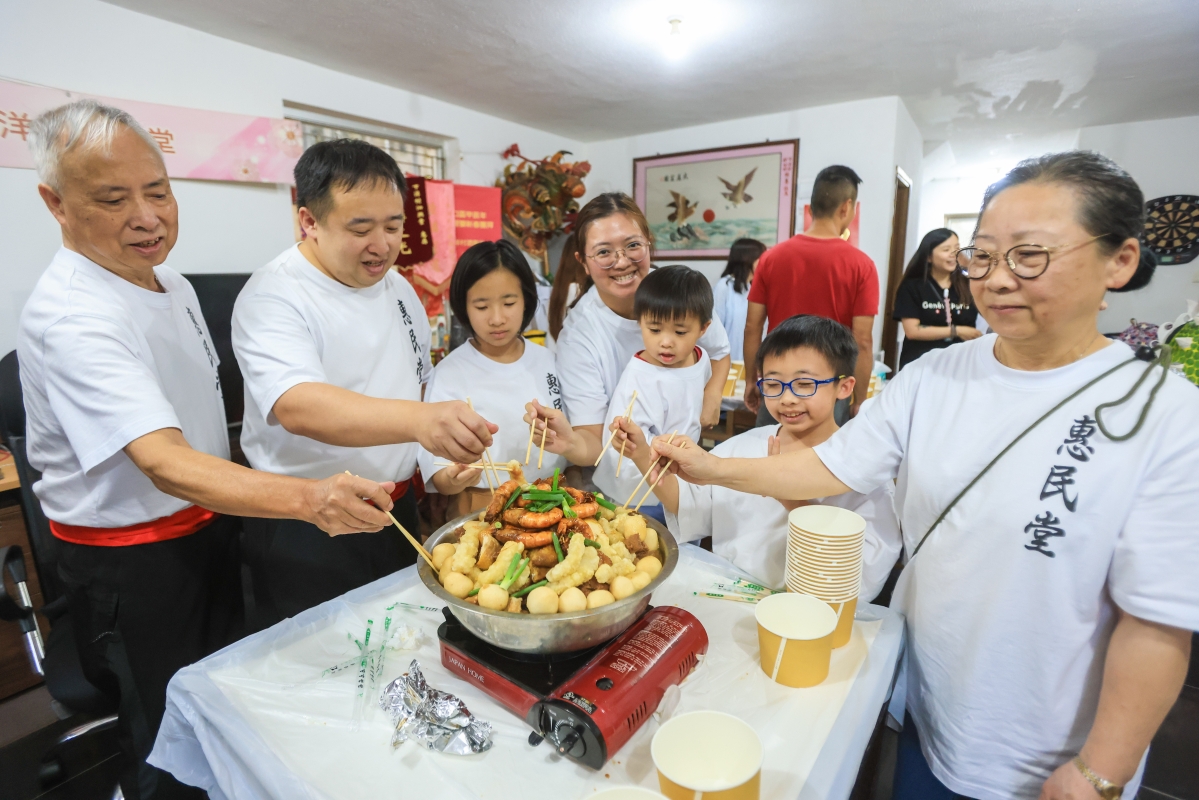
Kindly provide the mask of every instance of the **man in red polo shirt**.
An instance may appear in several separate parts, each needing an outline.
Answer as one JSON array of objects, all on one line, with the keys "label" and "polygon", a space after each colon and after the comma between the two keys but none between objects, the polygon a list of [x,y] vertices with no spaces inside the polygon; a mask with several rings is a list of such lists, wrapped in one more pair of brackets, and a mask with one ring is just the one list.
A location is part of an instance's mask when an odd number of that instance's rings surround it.
[{"label": "man in red polo shirt", "polygon": [[856,413],[868,386],[873,363],[872,329],[879,302],[879,283],[876,267],[870,258],[842,238],[854,218],[860,178],[851,168],[837,165],[824,168],[816,177],[810,203],[813,220],[809,229],[766,251],[760,259],[748,297],[748,306],[744,342],[744,360],[751,379],[746,381],[745,401],[748,408],[759,413],[759,425],[771,422],[757,391],[753,372],[764,322],[770,331],[787,318],[801,313],[833,319],[851,329],[860,350],[854,375],[857,381],[852,405],[838,413],[838,422]]}]

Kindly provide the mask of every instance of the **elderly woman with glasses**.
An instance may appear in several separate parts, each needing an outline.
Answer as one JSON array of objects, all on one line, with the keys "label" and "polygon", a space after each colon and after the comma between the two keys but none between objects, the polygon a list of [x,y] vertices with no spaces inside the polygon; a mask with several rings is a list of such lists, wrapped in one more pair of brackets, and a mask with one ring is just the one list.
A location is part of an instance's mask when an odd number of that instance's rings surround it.
[{"label": "elderly woman with glasses", "polygon": [[[652,238],[646,218],[633,200],[623,193],[604,193],[591,200],[580,211],[575,224],[576,255],[587,276],[580,295],[566,319],[557,343],[557,363],[565,409],[550,409],[531,403],[526,421],[535,424],[538,437],[548,419],[545,448],[581,466],[592,466],[601,452],[605,426],[626,409],[609,413],[609,402],[626,365],[643,346],[640,327],[633,313],[635,291],[651,268]],[[708,426],[718,423],[721,395],[730,365],[729,337],[717,318],[697,343],[712,359],[712,375],[705,388],[701,425]]]},{"label": "elderly woman with glasses", "polygon": [[719,459],[686,442],[654,440],[654,454],[672,459],[681,479],[794,500],[870,490],[893,480],[907,559],[892,602],[907,618],[908,717],[897,762],[896,798],[1108,798],[1135,795],[1149,742],[1179,693],[1186,673],[1192,632],[1199,628],[1199,491],[1199,396],[1149,350],[1137,353],[1097,332],[1097,314],[1106,292],[1145,285],[1154,266],[1137,240],[1143,224],[1143,195],[1134,180],[1112,161],[1090,152],[1067,152],[1023,162],[986,191],[975,240],[956,257],[970,280],[971,298],[995,333],[926,355],[910,365],[852,422],[815,449],[764,459]]}]

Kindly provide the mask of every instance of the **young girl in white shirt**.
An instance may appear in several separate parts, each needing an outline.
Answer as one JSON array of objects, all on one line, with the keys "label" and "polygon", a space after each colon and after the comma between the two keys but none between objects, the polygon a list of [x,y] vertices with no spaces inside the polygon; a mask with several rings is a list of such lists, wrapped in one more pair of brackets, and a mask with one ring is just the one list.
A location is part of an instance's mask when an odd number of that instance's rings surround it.
[{"label": "young girl in white shirt", "polygon": [[[777,425],[751,429],[718,445],[712,453],[724,457],[757,458],[809,449],[823,442],[839,429],[832,413],[837,400],[852,396],[857,347],[850,331],[831,319],[799,314],[784,321],[767,336],[758,352],[759,390]],[[665,509],[668,528],[682,542],[713,536],[713,551],[771,587],[783,587],[789,510],[808,502],[787,502],[717,486],[688,484],[668,473],[655,490]],[[809,501],[841,507],[858,513],[867,521],[860,598],[869,601],[879,593],[900,554],[901,536],[892,501],[893,487],[888,483],[867,494],[853,492]],[[617,448],[626,435],[639,469],[648,469],[652,458],[642,429],[622,423],[615,439]]]},{"label": "young girl in white shirt", "polygon": [[[513,459],[524,464],[529,428],[522,420],[525,405],[532,398],[548,408],[561,409],[560,385],[553,356],[546,348],[523,339],[522,334],[537,310],[537,283],[524,257],[511,241],[476,243],[461,256],[453,274],[449,296],[452,312],[470,331],[470,339],[446,356],[434,369],[424,397],[426,402],[469,399],[479,414],[500,426],[490,449],[491,459],[500,467]],[[453,497],[446,515],[452,518],[484,506],[490,497],[486,477],[477,466],[458,464],[447,466],[423,448],[417,460],[428,490]],[[536,451],[531,464],[523,470],[530,481],[566,466],[563,458],[547,451],[538,469]],[[500,481],[509,479],[507,473],[499,473]]]}]

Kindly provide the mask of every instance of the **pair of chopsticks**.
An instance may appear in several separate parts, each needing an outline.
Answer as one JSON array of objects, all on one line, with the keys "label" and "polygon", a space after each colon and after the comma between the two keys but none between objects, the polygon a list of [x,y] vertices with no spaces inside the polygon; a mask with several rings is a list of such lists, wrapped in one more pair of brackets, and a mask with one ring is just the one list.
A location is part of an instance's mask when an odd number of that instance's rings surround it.
[{"label": "pair of chopsticks", "polygon": [[[487,469],[488,465],[481,461],[468,464],[459,464],[455,462],[441,461],[436,461],[433,465],[443,467],[462,466],[467,468],[482,469]],[[500,472],[510,472],[511,468],[505,465],[494,463],[489,466]]]},{"label": "pair of chopsticks", "polygon": [[[417,550],[420,555],[424,558],[430,567],[436,574],[437,570],[433,563],[431,556],[421,543],[408,532],[389,511],[384,511],[391,521]],[[344,473],[358,478],[347,470]]]},{"label": "pair of chopsticks", "polygon": [[[539,452],[537,465],[538,471],[542,468],[546,439],[548,432],[548,419],[545,419],[539,447]],[[532,444],[535,428],[536,417],[530,425],[530,431],[526,453],[526,457],[524,463],[526,466],[530,464]]]},{"label": "pair of chopsticks", "polygon": [[[499,477],[498,470],[490,454],[489,448],[485,448],[483,453],[482,460],[484,476],[493,497],[497,488],[503,483]],[[468,407],[474,411],[473,401],[467,396]],[[494,476],[494,485],[491,481]]]},{"label": "pair of chopsticks", "polygon": [[[616,431],[612,431],[607,442],[603,446],[594,466],[598,467],[604,456],[608,450],[616,434]],[[615,473],[616,477],[620,476],[621,467],[625,448],[628,439],[622,441],[618,456],[618,462]],[[637,395],[637,390],[634,390],[625,414],[624,418],[626,422],[631,421],[631,414]]]},{"label": "pair of chopsticks", "polygon": [[[673,463],[673,459],[669,459],[661,471],[657,479],[651,484],[633,510],[637,512],[643,504],[654,491]],[[650,470],[647,470],[623,506],[628,508],[633,498],[638,492],[648,477]],[[667,440],[667,444],[670,444],[678,433],[677,428]]]}]

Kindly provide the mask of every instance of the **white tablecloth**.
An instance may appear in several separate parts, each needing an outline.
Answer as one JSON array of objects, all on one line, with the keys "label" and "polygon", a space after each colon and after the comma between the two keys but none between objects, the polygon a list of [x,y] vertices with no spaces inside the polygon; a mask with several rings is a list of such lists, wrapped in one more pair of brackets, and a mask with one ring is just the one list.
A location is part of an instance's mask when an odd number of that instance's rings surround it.
[{"label": "white tablecloth", "polygon": [[[460,695],[475,715],[494,724],[493,747],[481,755],[461,757],[429,752],[410,742],[393,751],[389,743],[391,726],[381,710],[368,711],[356,726],[353,721],[354,670],[322,678],[321,672],[358,652],[347,634],[360,637],[368,620],[397,600],[429,606],[441,605],[409,568],[276,625],[180,671],[169,684],[165,717],[149,761],[220,800],[434,796],[441,798],[504,798],[527,794],[534,784],[538,795],[573,800],[610,785],[635,784],[657,788],[648,746],[662,719],[651,719],[598,773],[558,757],[547,745],[529,746],[527,725],[471,685],[451,676],[441,665],[436,637],[439,613],[396,609],[394,619],[424,632],[423,643],[409,651],[389,651],[380,686],[385,686],[417,658],[431,686]],[[847,798],[880,711],[889,694],[902,641],[902,617],[888,609],[867,605],[859,609],[852,642],[835,652],[829,678],[817,688],[795,690],[772,683],[758,668],[753,606],[694,596],[717,578],[739,574],[731,564],[696,547],[684,545],[676,572],[654,593],[653,604],[684,606],[701,620],[711,639],[706,659],[681,688],[675,714],[707,707],[736,714],[754,727],[765,745],[762,797]]]}]

